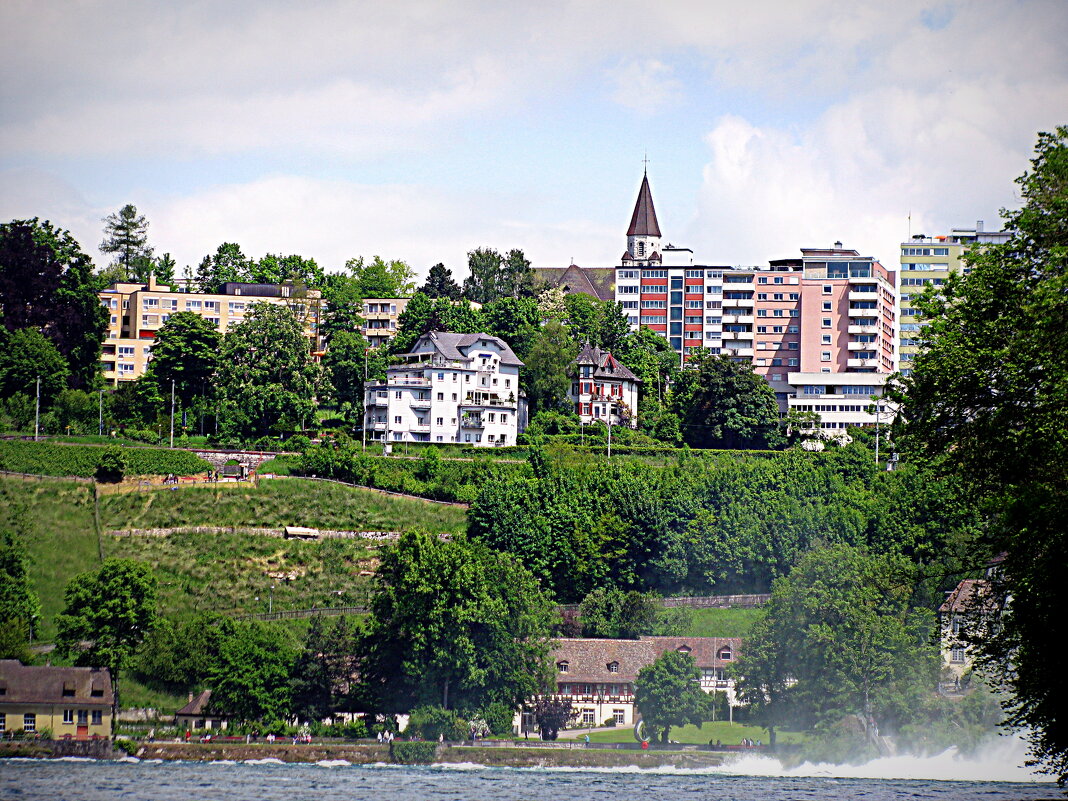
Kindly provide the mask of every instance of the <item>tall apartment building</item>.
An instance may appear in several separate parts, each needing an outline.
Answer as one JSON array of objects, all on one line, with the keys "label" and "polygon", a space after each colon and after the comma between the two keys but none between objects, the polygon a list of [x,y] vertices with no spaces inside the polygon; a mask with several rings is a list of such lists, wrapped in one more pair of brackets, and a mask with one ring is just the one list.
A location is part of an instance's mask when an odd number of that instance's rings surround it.
[{"label": "tall apartment building", "polygon": [[151,275],[147,284],[118,282],[97,294],[100,300],[111,315],[102,351],[101,364],[104,378],[113,383],[135,380],[143,375],[151,358],[151,349],[157,332],[172,314],[182,311],[195,313],[211,322],[224,335],[232,324],[242,321],[252,303],[263,302],[288,306],[303,324],[312,352],[318,355],[321,351],[321,342],[318,334],[322,303],[319,291],[289,284],[258,284],[231,282],[224,284],[220,294],[206,294],[174,291],[169,285],[161,285]]},{"label": "tall apartment building", "polygon": [[969,248],[977,244],[999,244],[1008,240],[1010,234],[1005,231],[984,231],[984,221],[978,220],[975,229],[955,228],[945,235],[932,236],[918,235],[900,245],[900,321],[899,370],[906,376],[911,373],[914,356],[917,350],[921,325],[918,321],[918,311],[913,304],[914,297],[922,292],[927,285],[941,286],[949,274],[968,271],[961,258]]},{"label": "tall apartment building", "polygon": [[503,339],[485,333],[461,334],[446,332],[431,332],[420,337],[402,362],[387,368],[387,380],[368,382],[365,391],[365,429],[370,439],[387,443],[414,442],[461,443],[477,446],[516,445],[520,407],[518,374],[522,363]]},{"label": "tall apartment building", "polygon": [[[817,407],[826,428],[876,424],[876,419],[854,395],[865,387],[880,395],[886,376],[896,370],[897,326],[897,275],[879,262],[837,242],[829,248],[802,248],[800,257],[774,260],[764,267],[696,264],[692,250],[663,243],[647,176],[643,178],[627,234],[627,247],[610,283],[599,269],[584,270],[574,265],[562,271],[541,270],[544,278],[571,291],[594,292],[621,305],[634,331],[645,326],[662,335],[682,360],[700,348],[749,364],[772,385],[784,413],[795,404]],[[821,393],[841,402],[813,404],[807,395],[822,387]]]}]

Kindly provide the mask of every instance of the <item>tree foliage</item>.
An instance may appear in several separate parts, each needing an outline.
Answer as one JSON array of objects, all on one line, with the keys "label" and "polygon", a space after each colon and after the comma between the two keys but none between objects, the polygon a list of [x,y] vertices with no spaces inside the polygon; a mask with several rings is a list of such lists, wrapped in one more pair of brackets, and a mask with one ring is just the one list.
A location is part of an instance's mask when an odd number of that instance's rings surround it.
[{"label": "tree foliage", "polygon": [[110,214],[105,219],[104,238],[99,247],[101,252],[114,254],[114,264],[121,271],[122,279],[127,281],[146,282],[155,265],[153,258],[153,250],[148,244],[147,232],[149,224],[144,216],[138,214],[136,206],[127,203],[117,212]]},{"label": "tree foliage", "polygon": [[70,372],[70,385],[76,388],[93,386],[98,374],[102,340],[106,331],[108,315],[97,297],[92,262],[68,232],[35,218],[31,220],[16,220],[0,226],[0,318],[8,331],[35,328],[50,340],[67,361]]},{"label": "tree foliage", "polygon": [[660,598],[654,593],[643,593],[636,590],[625,591],[615,587],[598,587],[584,597],[580,606],[580,619],[584,636],[593,638],[636,639],[641,635],[654,633]]},{"label": "tree foliage", "polygon": [[996,523],[979,558],[1005,553],[996,589],[1002,599],[1011,599],[980,644],[980,662],[990,677],[1011,692],[1010,722],[1031,728],[1034,755],[1063,782],[1068,778],[1068,736],[1061,721],[1068,697],[1057,670],[1056,644],[1068,636],[1059,589],[1066,546],[1063,521],[1068,513],[1068,360],[1068,126],[1039,135],[1030,170],[1017,180],[1024,205],[1016,211],[1002,211],[1011,238],[1004,244],[976,247],[966,257],[971,269],[967,276],[950,276],[939,292],[927,292],[917,305],[923,314],[922,345],[911,375],[901,380],[894,398],[901,404],[901,440],[908,452],[932,461],[940,471],[966,478],[967,497],[988,511]]},{"label": "tree foliage", "polygon": [[568,407],[568,393],[571,387],[573,363],[577,353],[577,347],[562,324],[550,319],[541,329],[534,341],[526,358],[524,378],[531,408],[534,413],[545,411],[560,411]]},{"label": "tree foliage", "polygon": [[378,571],[371,615],[361,647],[361,681],[381,712],[401,712],[427,703],[449,709],[476,710],[495,700],[515,705],[541,691],[548,681],[549,632],[553,617],[553,608],[531,575],[508,556],[462,540],[443,541],[431,535],[407,533],[386,553]]},{"label": "tree foliage", "polygon": [[462,290],[453,277],[451,270],[445,267],[441,262],[430,268],[426,281],[417,291],[433,299],[442,297],[451,300],[458,300],[461,296]]},{"label": "tree foliage", "polygon": [[206,293],[218,293],[224,283],[246,281],[249,275],[252,262],[241,250],[237,243],[223,243],[216,249],[215,253],[206,255],[196,268],[195,281],[198,291]]},{"label": "tree foliage", "polygon": [[257,621],[232,621],[226,636],[218,643],[218,650],[206,679],[212,690],[211,707],[245,721],[266,720],[283,720],[290,714],[291,706],[290,668],[296,655],[285,630]]},{"label": "tree foliage", "polygon": [[535,279],[531,265],[521,250],[511,249],[506,256],[491,248],[478,248],[468,253],[469,276],[463,282],[463,298],[482,304],[490,303],[501,298],[529,298],[535,295]]},{"label": "tree foliage", "polygon": [[713,704],[711,697],[701,689],[700,682],[701,675],[693,656],[672,650],[664,651],[651,665],[640,668],[635,685],[635,704],[646,726],[654,735],[659,734],[662,743],[668,743],[671,728],[691,724],[699,726],[706,720],[711,720]]},{"label": "tree foliage", "polygon": [[669,407],[681,420],[683,440],[692,447],[713,448],[775,448],[784,442],[779,419],[778,407],[773,390],[768,383],[754,372],[750,364],[736,362],[726,356],[715,356],[702,351],[692,356],[687,368],[678,372]]},{"label": "tree foliage", "polygon": [[886,732],[908,722],[915,700],[936,686],[940,654],[930,640],[933,629],[933,612],[911,608],[912,584],[909,564],[900,557],[878,556],[844,544],[808,552],[785,578],[776,580],[766,614],[755,626],[746,642],[737,668],[739,693],[750,705],[753,717],[771,729],[789,724],[832,732],[846,715],[860,719],[872,739],[880,727]]},{"label": "tree foliage", "polygon": [[25,532],[6,528],[0,528],[0,628],[6,633],[0,636],[0,658],[28,659],[29,629],[40,615],[41,609],[39,599],[33,589],[29,573],[30,558],[26,547]]},{"label": "tree foliage", "polygon": [[219,386],[224,408],[221,427],[243,436],[268,434],[273,430],[298,428],[303,421],[311,421],[314,410],[314,396],[320,370],[310,356],[310,343],[292,312],[287,308],[265,303],[254,303],[249,308],[244,320],[231,328],[223,339]]},{"label": "tree foliage", "polygon": [[178,312],[171,315],[157,332],[152,348],[152,359],[149,368],[161,387],[169,390],[172,380],[182,408],[186,407],[194,397],[212,393],[214,379],[218,369],[222,339],[215,326],[205,318],[192,312]]},{"label": "tree foliage", "polygon": [[48,408],[56,397],[67,387],[70,373],[68,364],[51,341],[36,329],[30,328],[10,332],[0,329],[0,398],[7,398],[19,393],[36,396],[38,378],[40,378],[40,397],[43,408]]}]

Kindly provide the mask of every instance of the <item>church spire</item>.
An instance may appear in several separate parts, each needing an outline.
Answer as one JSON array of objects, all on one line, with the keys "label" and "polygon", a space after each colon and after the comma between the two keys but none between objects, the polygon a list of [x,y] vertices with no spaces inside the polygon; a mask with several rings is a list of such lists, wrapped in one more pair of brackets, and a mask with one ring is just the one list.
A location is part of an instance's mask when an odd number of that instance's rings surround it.
[{"label": "church spire", "polygon": [[646,173],[643,178],[629,228],[626,236],[651,236],[660,238],[661,234],[658,224],[648,179]]}]

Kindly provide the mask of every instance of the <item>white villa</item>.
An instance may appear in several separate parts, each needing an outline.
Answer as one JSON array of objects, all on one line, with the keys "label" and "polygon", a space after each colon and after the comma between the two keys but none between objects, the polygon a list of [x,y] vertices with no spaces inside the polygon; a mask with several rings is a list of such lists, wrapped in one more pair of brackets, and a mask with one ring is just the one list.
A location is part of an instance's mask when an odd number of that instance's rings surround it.
[{"label": "white villa", "polygon": [[386,443],[416,442],[429,443],[461,443],[473,446],[496,446],[515,445],[518,432],[519,392],[518,373],[522,363],[503,339],[484,333],[460,334],[445,332],[431,332],[420,337],[401,363],[388,368],[386,381],[368,382],[365,391],[365,426],[369,439]]}]

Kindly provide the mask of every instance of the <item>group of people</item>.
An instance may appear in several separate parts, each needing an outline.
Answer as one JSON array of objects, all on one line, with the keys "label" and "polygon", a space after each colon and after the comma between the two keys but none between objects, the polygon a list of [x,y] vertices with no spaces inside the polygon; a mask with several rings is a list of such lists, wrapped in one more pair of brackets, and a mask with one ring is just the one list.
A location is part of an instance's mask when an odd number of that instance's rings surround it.
[{"label": "group of people", "polygon": [[379,731],[376,736],[379,743],[382,744],[387,744],[392,743],[394,739],[394,735],[392,731]]}]

